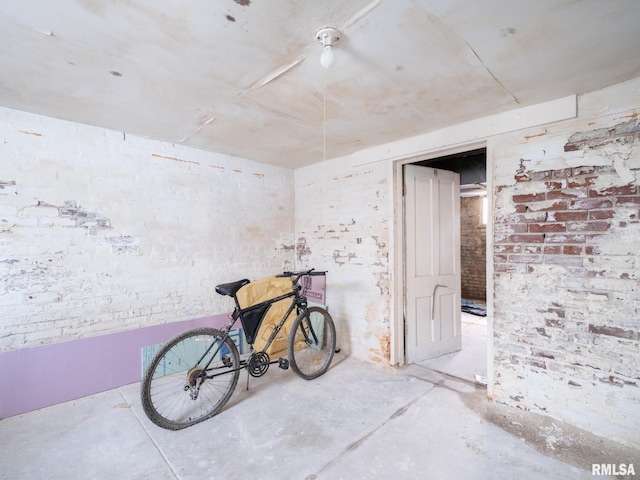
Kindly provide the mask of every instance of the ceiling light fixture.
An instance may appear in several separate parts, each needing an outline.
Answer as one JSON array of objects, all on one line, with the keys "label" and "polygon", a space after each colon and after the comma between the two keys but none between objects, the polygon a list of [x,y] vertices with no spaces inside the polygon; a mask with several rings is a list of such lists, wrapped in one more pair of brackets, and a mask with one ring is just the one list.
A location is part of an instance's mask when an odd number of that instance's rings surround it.
[{"label": "ceiling light fixture", "polygon": [[334,65],[337,60],[336,55],[333,49],[333,45],[339,41],[341,37],[340,33],[337,29],[330,27],[326,27],[319,30],[316,34],[316,40],[323,45],[323,50],[321,55],[320,62],[323,68],[327,69]]}]

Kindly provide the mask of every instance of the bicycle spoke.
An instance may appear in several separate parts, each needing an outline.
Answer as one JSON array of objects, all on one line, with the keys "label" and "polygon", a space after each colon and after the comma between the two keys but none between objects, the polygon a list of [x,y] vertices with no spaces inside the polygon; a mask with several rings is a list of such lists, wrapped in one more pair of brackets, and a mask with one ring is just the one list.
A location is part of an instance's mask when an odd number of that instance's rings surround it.
[{"label": "bicycle spoke", "polygon": [[289,359],[292,369],[301,377],[307,379],[313,379],[323,374],[328,369],[333,357],[335,346],[335,327],[329,313],[318,307],[309,307],[307,315],[303,312],[295,321],[289,337]]},{"label": "bicycle spoke", "polygon": [[[217,330],[209,328],[198,328],[183,333],[170,340],[153,358],[145,374],[141,387],[141,394],[143,406],[148,417],[160,427],[176,430],[192,425],[218,413],[232,394],[238,380],[240,362],[236,347],[229,338],[222,342],[222,333]],[[212,378],[207,378],[207,370],[215,369],[217,373],[229,372]],[[224,355],[227,362],[222,361]]]}]

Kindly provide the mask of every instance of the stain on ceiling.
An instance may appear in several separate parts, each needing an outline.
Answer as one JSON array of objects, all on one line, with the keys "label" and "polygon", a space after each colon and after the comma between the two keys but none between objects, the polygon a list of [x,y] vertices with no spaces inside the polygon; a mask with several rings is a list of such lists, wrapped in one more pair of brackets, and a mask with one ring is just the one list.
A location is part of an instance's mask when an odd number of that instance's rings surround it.
[{"label": "stain on ceiling", "polygon": [[[484,116],[597,89],[640,76],[640,3],[636,0],[382,0],[189,0],[4,0],[0,5],[0,104],[7,107],[282,166],[296,168]],[[326,71],[320,65],[321,46],[315,39],[316,31],[327,26],[339,29],[343,35],[335,48],[338,63]]]}]

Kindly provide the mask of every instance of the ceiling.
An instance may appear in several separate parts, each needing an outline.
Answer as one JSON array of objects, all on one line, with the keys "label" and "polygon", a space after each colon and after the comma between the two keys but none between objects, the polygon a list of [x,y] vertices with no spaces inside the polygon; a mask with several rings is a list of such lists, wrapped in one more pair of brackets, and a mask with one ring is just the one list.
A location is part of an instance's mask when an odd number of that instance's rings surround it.
[{"label": "ceiling", "polygon": [[[2,0],[0,7],[0,104],[8,107],[268,163],[295,168],[499,112],[598,89],[640,75],[640,1],[632,0],[283,0]],[[322,48],[315,40],[315,32],[326,25],[338,28],[343,34],[335,49],[339,61],[327,71],[318,64]]]}]

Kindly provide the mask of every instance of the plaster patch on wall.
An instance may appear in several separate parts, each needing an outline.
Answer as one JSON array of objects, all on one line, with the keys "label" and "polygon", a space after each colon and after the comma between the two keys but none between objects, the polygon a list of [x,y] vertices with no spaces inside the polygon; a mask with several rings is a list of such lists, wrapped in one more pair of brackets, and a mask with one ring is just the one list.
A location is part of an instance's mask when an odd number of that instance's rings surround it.
[{"label": "plaster patch on wall", "polygon": [[623,183],[630,184],[636,180],[636,177],[627,164],[625,158],[621,158],[620,156],[616,156],[613,160],[613,165],[615,169]]},{"label": "plaster patch on wall", "polygon": [[613,165],[624,184],[636,181],[636,177],[629,167],[627,161],[636,154],[637,147],[633,145],[640,139],[640,121],[636,121],[635,116],[631,115],[631,119],[625,122],[619,123],[611,127],[573,133],[564,146],[564,151],[569,153],[574,152],[580,152],[574,157],[568,157],[570,166],[578,166],[577,162],[583,165],[595,165],[596,159],[605,160],[606,164]]},{"label": "plaster patch on wall", "polygon": [[[538,134],[527,135],[518,147],[522,152],[526,151],[526,156],[521,157],[518,175],[534,172],[541,172],[563,168],[574,168],[584,166],[598,167],[613,166],[625,183],[636,181],[635,174],[629,171],[637,168],[638,158],[637,151],[640,138],[640,122],[633,115],[629,115],[630,120],[607,127],[575,132],[564,138],[545,129],[545,139]],[[507,185],[507,181],[497,174],[496,184]]]}]

